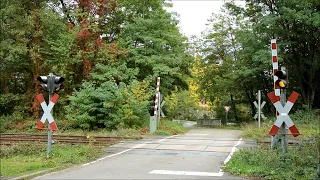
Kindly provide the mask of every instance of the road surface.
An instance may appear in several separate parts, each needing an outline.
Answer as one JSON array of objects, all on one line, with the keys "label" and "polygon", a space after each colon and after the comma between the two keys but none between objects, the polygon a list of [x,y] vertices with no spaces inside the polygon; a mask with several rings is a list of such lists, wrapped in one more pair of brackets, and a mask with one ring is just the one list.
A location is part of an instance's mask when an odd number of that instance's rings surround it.
[{"label": "road surface", "polygon": [[222,171],[221,166],[230,159],[231,154],[244,144],[240,139],[241,131],[236,130],[192,128],[187,134],[170,136],[166,137],[162,136],[156,136],[151,138],[135,141],[127,141],[116,144],[105,149],[107,153],[104,157],[92,162],[64,170],[52,173],[35,178],[36,179],[243,179],[239,177],[232,176]]}]

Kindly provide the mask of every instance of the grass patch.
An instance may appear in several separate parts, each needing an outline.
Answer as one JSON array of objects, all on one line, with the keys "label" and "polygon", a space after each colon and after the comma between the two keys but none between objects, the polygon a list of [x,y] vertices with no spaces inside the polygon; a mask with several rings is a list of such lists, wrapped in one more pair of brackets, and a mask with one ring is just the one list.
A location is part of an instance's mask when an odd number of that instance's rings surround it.
[{"label": "grass patch", "polygon": [[155,132],[156,135],[172,135],[183,134],[187,132],[188,132],[189,129],[183,126],[182,124],[170,121],[171,120],[161,119],[160,123],[157,130]]},{"label": "grass patch", "polygon": [[[311,111],[303,113],[301,110],[290,116],[301,134],[299,137],[288,136],[289,139],[297,140],[299,143],[296,145],[288,147],[288,152],[284,155],[281,148],[274,150],[270,150],[270,144],[248,149],[242,149],[238,152],[236,152],[230,161],[225,165],[224,169],[232,174],[245,176],[258,177],[265,179],[273,179],[277,180],[288,179],[292,180],[296,179],[303,180],[320,179],[320,153],[319,116],[317,116]],[[244,130],[242,137],[246,139],[262,140],[266,140],[270,141],[270,137],[268,133],[274,122],[275,119],[261,122],[261,128],[259,129],[256,123],[248,124],[243,126]]]},{"label": "grass patch", "polygon": [[[274,121],[271,120],[266,122],[261,123],[261,125],[259,129],[256,124],[256,123],[247,124],[243,125],[243,129],[244,131],[242,135],[243,138],[257,140],[257,141],[261,140],[266,139],[266,138],[270,140],[270,137],[269,132],[271,128],[273,125]],[[299,131],[301,135],[294,137],[291,135],[288,136],[290,139],[301,140],[301,139],[313,137],[315,135],[319,134],[319,124],[320,122],[315,120],[315,121],[307,123],[302,123],[298,121],[294,122]],[[289,129],[287,133],[291,133]]]},{"label": "grass patch", "polygon": [[271,139],[270,138],[269,134],[268,134],[270,129],[272,126],[271,120],[270,122],[265,122],[261,123],[261,125],[259,129],[256,123],[252,123],[243,125],[243,131],[242,138],[256,140],[258,141],[267,138]]},{"label": "grass patch", "polygon": [[275,150],[270,150],[270,146],[261,146],[257,148],[243,149],[236,153],[234,155],[223,169],[236,175],[260,177],[264,179],[282,180],[287,179],[291,179],[308,180],[320,178],[320,174],[317,174],[317,170],[319,161],[318,148],[315,142],[306,144],[295,147],[288,147],[288,154],[283,154],[281,149]]},{"label": "grass patch", "polygon": [[243,127],[242,126],[232,125],[224,126],[226,125],[216,126],[211,126],[197,125],[197,124],[193,126],[196,127],[197,127],[205,129],[220,129],[235,130],[243,130]]},{"label": "grass patch", "polygon": [[242,126],[232,125],[226,125],[228,126],[223,125],[221,126],[214,126],[215,129],[222,129],[237,130],[243,130],[243,127]]},{"label": "grass patch", "polygon": [[[86,131],[77,129],[71,130],[61,130],[55,131],[54,130],[53,135],[57,135],[84,136],[91,136],[89,137],[96,136],[101,136],[116,137],[120,137],[136,139],[140,139],[146,136],[145,134],[147,133],[143,132],[142,133],[142,129],[126,129],[120,128],[118,129],[113,131],[109,131],[105,129],[101,129],[93,131]],[[47,131],[45,130],[40,131],[38,130],[34,132],[27,132],[16,130],[9,130],[11,131],[6,131],[3,133],[16,134],[24,134],[43,135],[47,135]]]},{"label": "grass patch", "polygon": [[104,153],[101,147],[96,147],[88,145],[79,145],[57,144],[52,145],[52,151],[51,155],[47,158],[46,149],[46,144],[42,143],[41,144],[27,143],[22,143],[9,146],[1,146],[1,151],[0,155],[1,159],[1,169],[0,173],[1,177],[13,177],[20,176],[52,168],[63,168],[91,161],[104,154]]},{"label": "grass patch", "polygon": [[60,131],[59,131],[54,134],[61,135],[74,135],[93,136],[103,136],[122,137],[127,137],[138,138],[142,136],[141,134],[141,130],[137,129],[129,129],[119,128],[119,129],[111,131],[109,131],[105,129],[101,129],[93,131],[76,130]]}]

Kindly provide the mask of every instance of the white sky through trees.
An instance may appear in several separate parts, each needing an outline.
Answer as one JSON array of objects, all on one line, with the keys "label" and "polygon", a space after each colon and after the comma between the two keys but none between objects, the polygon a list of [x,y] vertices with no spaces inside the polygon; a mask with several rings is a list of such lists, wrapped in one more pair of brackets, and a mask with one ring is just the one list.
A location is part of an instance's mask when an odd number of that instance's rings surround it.
[{"label": "white sky through trees", "polygon": [[[169,10],[176,12],[180,15],[180,22],[179,26],[182,33],[187,36],[189,37],[192,35],[200,35],[202,31],[204,31],[206,28],[207,19],[213,14],[211,13],[219,13],[220,9],[224,3],[226,1],[224,0],[171,0],[173,7]],[[242,1],[235,1],[237,5],[238,4],[243,4],[246,2]]]}]

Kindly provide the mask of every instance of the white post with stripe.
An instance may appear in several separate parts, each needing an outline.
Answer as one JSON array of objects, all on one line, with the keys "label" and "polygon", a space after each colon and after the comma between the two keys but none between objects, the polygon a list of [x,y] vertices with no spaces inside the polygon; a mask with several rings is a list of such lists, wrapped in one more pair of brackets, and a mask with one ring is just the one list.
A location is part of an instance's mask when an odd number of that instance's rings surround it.
[{"label": "white post with stripe", "polygon": [[280,96],[280,90],[278,86],[277,86],[275,82],[279,79],[278,78],[275,74],[277,72],[278,68],[277,50],[276,40],[277,39],[271,39],[271,44],[272,60],[273,70],[274,84],[274,88],[275,94],[276,96]]},{"label": "white post with stripe", "polygon": [[160,81],[160,77],[157,78],[156,93],[155,101],[154,110],[154,116],[157,116],[157,112],[159,101],[159,96],[158,98],[159,94]]},{"label": "white post with stripe", "polygon": [[[277,49],[276,39],[271,39],[271,46],[272,64],[273,70],[274,88],[274,94],[277,99],[280,100],[280,90],[278,86],[276,84],[277,79],[278,81],[278,77],[275,75],[279,67],[278,66]],[[271,146],[272,148],[276,148],[278,140],[278,137],[274,135],[272,135],[271,138]],[[277,120],[279,116],[279,112],[276,109],[276,120]],[[271,131],[272,130],[270,130],[269,135]]]}]

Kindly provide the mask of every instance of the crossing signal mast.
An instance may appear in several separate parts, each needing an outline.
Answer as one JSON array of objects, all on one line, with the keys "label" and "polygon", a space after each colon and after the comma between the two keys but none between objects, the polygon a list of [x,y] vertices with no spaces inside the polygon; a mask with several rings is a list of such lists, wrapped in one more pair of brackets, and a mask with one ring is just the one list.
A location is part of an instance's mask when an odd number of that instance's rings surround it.
[{"label": "crossing signal mast", "polygon": [[50,112],[53,106],[56,102],[58,98],[58,94],[53,95],[54,92],[57,92],[61,90],[64,86],[62,83],[64,82],[64,78],[60,76],[54,75],[53,73],[49,73],[49,75],[45,76],[39,76],[38,75],[37,80],[43,83],[39,85],[42,89],[49,92],[48,95],[49,93],[48,107],[46,104],[42,95],[43,94],[38,94],[39,99],[38,99],[41,104],[42,108],[43,106],[45,116],[43,116],[44,118],[45,119],[41,118],[40,124],[37,128],[41,129],[47,117],[48,116],[49,116],[48,121],[49,119],[48,130],[48,135],[47,154],[49,155],[51,151],[52,137],[52,130],[57,130],[57,128],[54,122],[54,120]]},{"label": "crossing signal mast", "polygon": [[281,70],[276,71],[275,75],[279,78],[278,79],[275,83],[275,85],[279,87],[281,89],[287,89],[288,87],[288,78],[287,74],[286,69],[285,67],[281,67]]}]

